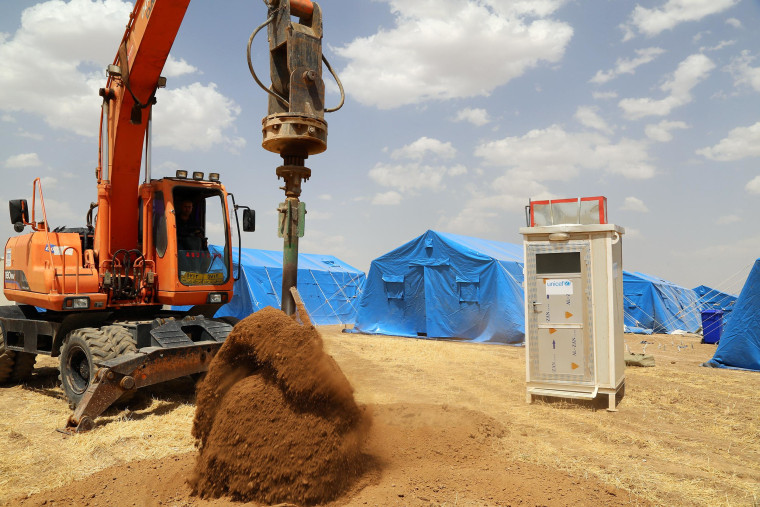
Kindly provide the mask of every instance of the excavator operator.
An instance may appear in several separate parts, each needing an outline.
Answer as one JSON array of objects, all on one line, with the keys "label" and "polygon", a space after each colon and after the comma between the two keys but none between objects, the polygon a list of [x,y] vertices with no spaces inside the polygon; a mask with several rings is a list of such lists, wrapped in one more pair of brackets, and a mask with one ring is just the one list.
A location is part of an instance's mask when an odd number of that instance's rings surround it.
[{"label": "excavator operator", "polygon": [[177,218],[177,232],[180,249],[189,250],[201,250],[203,237],[203,228],[197,222],[193,214],[195,206],[191,199],[183,199],[180,204],[179,211]]},{"label": "excavator operator", "polygon": [[177,241],[179,251],[180,271],[186,271],[197,272],[201,270],[203,266],[205,256],[201,253],[207,251],[207,240],[204,235],[204,230],[202,225],[198,222],[195,211],[197,207],[191,198],[184,198],[180,202],[176,219]]}]

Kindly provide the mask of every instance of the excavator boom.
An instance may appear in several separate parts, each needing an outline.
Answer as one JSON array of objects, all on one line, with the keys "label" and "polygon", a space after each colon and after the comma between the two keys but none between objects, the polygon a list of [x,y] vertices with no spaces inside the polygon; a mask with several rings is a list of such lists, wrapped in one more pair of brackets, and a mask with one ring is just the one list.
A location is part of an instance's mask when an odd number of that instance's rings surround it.
[{"label": "excavator boom", "polygon": [[106,138],[101,140],[101,146],[105,145],[98,170],[98,208],[99,218],[95,235],[95,249],[102,258],[109,258],[120,249],[136,249],[138,240],[138,226],[135,218],[138,213],[137,189],[139,185],[143,148],[150,112],[159,84],[159,78],[188,7],[190,0],[137,0],[112,67],[106,88],[101,92],[104,98],[107,127]]}]

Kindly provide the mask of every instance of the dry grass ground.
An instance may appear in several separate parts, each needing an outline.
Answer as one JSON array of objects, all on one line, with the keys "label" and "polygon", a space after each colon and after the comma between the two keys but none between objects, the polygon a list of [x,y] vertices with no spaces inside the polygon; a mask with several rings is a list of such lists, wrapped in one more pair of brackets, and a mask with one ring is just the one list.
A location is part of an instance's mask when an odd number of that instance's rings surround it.
[{"label": "dry grass ground", "polygon": [[[760,373],[703,368],[698,365],[711,357],[716,346],[699,344],[699,336],[625,335],[632,352],[641,352],[647,340],[646,352],[655,355],[656,368],[626,368],[627,391],[617,413],[605,412],[606,399],[598,406],[591,403],[573,404],[559,400],[525,404],[524,348],[515,347],[344,334],[336,327],[322,327],[325,344],[355,388],[358,402],[376,405],[409,404],[454,406],[479,411],[503,423],[509,436],[500,440],[498,453],[508,459],[546,466],[603,481],[659,505],[760,505]],[[55,360],[43,358],[29,384],[0,389],[0,501],[65,484],[105,468],[136,460],[181,454],[194,450],[190,432],[193,413],[193,384],[187,378],[143,392],[126,408],[109,410],[92,433],[68,437],[54,431],[63,424],[70,411],[56,382]]]}]

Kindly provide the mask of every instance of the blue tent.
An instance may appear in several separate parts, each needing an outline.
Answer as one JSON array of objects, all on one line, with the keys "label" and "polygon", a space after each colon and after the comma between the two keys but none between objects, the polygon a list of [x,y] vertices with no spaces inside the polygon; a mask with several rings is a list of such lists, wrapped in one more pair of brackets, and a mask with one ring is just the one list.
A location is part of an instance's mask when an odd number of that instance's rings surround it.
[{"label": "blue tent", "polygon": [[707,286],[702,285],[693,289],[697,295],[700,312],[706,310],[719,310],[723,311],[722,322],[724,330],[737,299],[737,296],[729,294]]},{"label": "blue tent", "polygon": [[678,330],[694,333],[701,329],[701,317],[699,313],[696,292],[690,290],[654,276],[636,272],[623,271],[624,309],[624,322],[627,332],[650,334],[651,333],[671,333]]},{"label": "blue tent", "polygon": [[413,337],[454,338],[478,342],[492,342],[518,344],[524,342],[524,319],[522,246],[457,235],[430,230],[415,239],[372,261],[365,286],[359,301],[355,332]]},{"label": "blue tent", "polygon": [[[352,324],[356,316],[356,301],[365,280],[365,273],[332,256],[299,253],[298,268],[298,290],[313,323],[318,325],[337,324]],[[252,249],[242,249],[241,261],[242,265],[240,279],[235,282],[233,298],[216,313],[215,317],[232,316],[241,319],[266,306],[281,307],[282,272],[282,252]],[[237,275],[238,248],[233,248],[234,271]],[[211,245],[209,249],[212,254],[223,252],[220,247]]]},{"label": "blue tent", "polygon": [[727,324],[718,344],[716,351],[712,359],[704,364],[707,366],[746,369],[760,371],[760,258],[755,263],[733,308],[732,317]]}]

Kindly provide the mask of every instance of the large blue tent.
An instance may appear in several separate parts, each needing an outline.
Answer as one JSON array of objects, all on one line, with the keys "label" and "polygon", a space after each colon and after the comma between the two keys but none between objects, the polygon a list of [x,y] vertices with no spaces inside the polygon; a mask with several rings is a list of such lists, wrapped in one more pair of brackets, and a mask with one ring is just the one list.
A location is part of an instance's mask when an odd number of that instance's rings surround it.
[{"label": "large blue tent", "polygon": [[696,293],[692,290],[684,288],[666,280],[647,274],[636,272],[623,271],[624,309],[624,322],[627,332],[642,333],[670,333],[679,330],[691,333],[697,332],[701,326],[701,321]]},{"label": "large blue tent", "polygon": [[708,366],[745,369],[760,371],[760,258],[755,263],[733,308],[732,315],[724,330],[712,359],[704,364]]},{"label": "large blue tent", "polygon": [[480,342],[519,344],[524,341],[523,248],[517,245],[428,230],[420,236],[372,261],[360,302],[354,332],[414,337],[451,338]]},{"label": "large blue tent", "polygon": [[[298,253],[298,290],[313,323],[318,325],[335,324],[353,324],[356,316],[356,302],[366,277],[364,273],[333,256]],[[240,277],[234,284],[234,295],[230,302],[219,309],[215,316],[232,316],[241,319],[266,306],[280,308],[282,295],[282,252],[252,249],[242,249]],[[238,250],[233,248],[234,272],[237,276]],[[209,246],[211,254],[223,252],[219,246]]]}]

